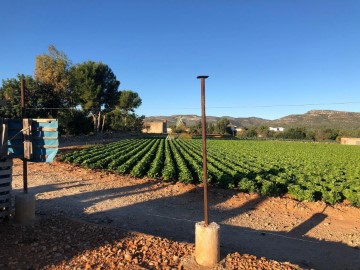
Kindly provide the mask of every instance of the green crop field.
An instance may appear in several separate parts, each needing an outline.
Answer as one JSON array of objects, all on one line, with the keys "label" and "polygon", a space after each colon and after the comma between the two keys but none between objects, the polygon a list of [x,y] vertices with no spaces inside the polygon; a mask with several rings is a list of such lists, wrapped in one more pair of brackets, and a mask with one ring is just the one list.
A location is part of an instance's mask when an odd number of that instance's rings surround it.
[{"label": "green crop field", "polygon": [[[296,199],[309,201],[320,200],[333,204],[347,199],[353,205],[360,206],[360,146],[353,146],[292,142],[227,140],[208,140],[208,182],[215,186],[240,190],[246,192],[254,192],[266,196],[276,196],[288,193]],[[176,140],[168,141],[159,138],[129,139],[61,155],[62,160],[91,168],[109,170],[121,174],[129,174],[135,177],[141,177],[145,176],[167,180],[176,180],[186,183],[198,183],[202,181],[202,163],[201,140]]]}]

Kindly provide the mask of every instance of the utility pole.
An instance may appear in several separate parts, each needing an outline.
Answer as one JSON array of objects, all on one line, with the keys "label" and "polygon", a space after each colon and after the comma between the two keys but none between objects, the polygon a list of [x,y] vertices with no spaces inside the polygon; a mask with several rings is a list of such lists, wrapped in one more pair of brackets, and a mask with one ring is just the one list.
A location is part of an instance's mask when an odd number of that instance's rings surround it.
[{"label": "utility pole", "polygon": [[198,76],[197,78],[201,80],[201,99],[202,121],[202,145],[203,167],[203,174],[204,196],[204,221],[206,227],[209,224],[208,213],[208,195],[207,174],[207,160],[206,139],[206,124],[205,103],[205,80],[210,76]]}]

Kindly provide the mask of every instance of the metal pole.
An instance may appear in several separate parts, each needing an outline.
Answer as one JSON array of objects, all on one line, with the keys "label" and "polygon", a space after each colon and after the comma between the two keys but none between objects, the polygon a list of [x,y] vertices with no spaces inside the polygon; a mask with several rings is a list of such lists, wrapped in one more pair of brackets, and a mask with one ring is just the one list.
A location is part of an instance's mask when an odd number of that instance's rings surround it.
[{"label": "metal pole", "polygon": [[202,120],[202,144],[203,166],[203,174],[204,196],[204,222],[206,227],[209,223],[208,216],[208,195],[207,174],[207,160],[206,139],[206,124],[205,103],[205,79],[209,77],[210,76],[198,76],[197,78],[201,80],[201,98]]},{"label": "metal pole", "polygon": [[[25,81],[23,77],[21,80],[21,101],[22,115],[22,119],[26,118],[25,99]],[[26,195],[28,192],[28,187],[27,170],[27,161],[24,157],[23,160],[23,191]]]}]

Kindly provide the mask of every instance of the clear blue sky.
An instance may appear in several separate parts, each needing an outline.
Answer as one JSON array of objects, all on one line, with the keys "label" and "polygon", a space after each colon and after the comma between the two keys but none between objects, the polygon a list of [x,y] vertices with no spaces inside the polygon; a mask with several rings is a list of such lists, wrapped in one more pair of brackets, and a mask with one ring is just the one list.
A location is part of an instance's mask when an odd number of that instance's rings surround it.
[{"label": "clear blue sky", "polygon": [[[36,55],[45,53],[49,44],[53,44],[68,55],[74,64],[89,60],[101,61],[110,66],[121,82],[120,89],[131,89],[138,92],[144,101],[136,113],[148,115],[200,114],[200,82],[196,79],[196,75],[209,75],[206,86],[207,115],[244,117],[254,116],[272,119],[295,113],[303,113],[311,109],[331,109],[360,112],[360,100],[360,0],[337,1],[325,0],[261,0],[132,0],[126,1],[64,0],[60,1],[38,0],[3,0],[0,6],[0,79],[16,77],[16,73],[33,74]],[[298,104],[328,104],[324,105],[263,107],[267,105],[294,105]],[[343,105],[329,104],[339,102],[355,102]]]}]

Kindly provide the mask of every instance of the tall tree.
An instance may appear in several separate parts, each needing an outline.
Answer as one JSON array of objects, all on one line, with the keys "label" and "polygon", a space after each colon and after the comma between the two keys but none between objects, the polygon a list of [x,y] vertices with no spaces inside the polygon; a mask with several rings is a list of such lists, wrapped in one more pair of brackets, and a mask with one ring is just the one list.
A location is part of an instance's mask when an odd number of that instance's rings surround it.
[{"label": "tall tree", "polygon": [[[70,75],[69,71],[71,66],[71,62],[66,54],[56,49],[55,45],[49,45],[48,50],[48,54],[38,55],[36,56],[34,78],[42,84],[48,86],[48,89],[53,91],[59,94],[59,98],[63,97],[65,103],[65,98],[69,95],[68,91],[70,91]],[[71,103],[70,101],[66,103]]]},{"label": "tall tree", "polygon": [[124,124],[125,122],[125,128],[127,125],[127,119],[130,112],[132,112],[142,104],[142,101],[140,97],[136,92],[129,90],[124,90],[120,92],[118,107],[120,111],[124,113],[125,119]]},{"label": "tall tree", "polygon": [[216,128],[215,132],[219,134],[224,134],[226,133],[226,129],[227,127],[230,123],[229,119],[228,119],[224,117],[222,117],[216,124]]},{"label": "tall tree", "polygon": [[78,98],[79,103],[85,111],[93,113],[95,130],[98,130],[100,126],[101,112],[109,112],[114,109],[118,102],[119,96],[118,88],[120,83],[108,65],[98,62],[88,61],[74,66],[71,69],[71,86]]},{"label": "tall tree", "polygon": [[270,136],[271,132],[269,131],[269,127],[262,125],[263,126],[259,126],[257,129],[257,134],[259,137],[266,138]]},{"label": "tall tree", "polygon": [[2,86],[0,89],[0,99],[4,99],[7,102],[5,106],[0,108],[0,115],[1,117],[17,119],[21,118],[21,100],[20,95],[21,79],[24,78],[25,80],[25,93],[26,101],[25,105],[27,109],[28,107],[27,114],[28,117],[51,117],[51,112],[42,109],[46,107],[46,103],[50,97],[44,94],[48,94],[41,86],[41,85],[30,76],[20,75],[20,74],[15,78],[7,79],[2,81]]}]

